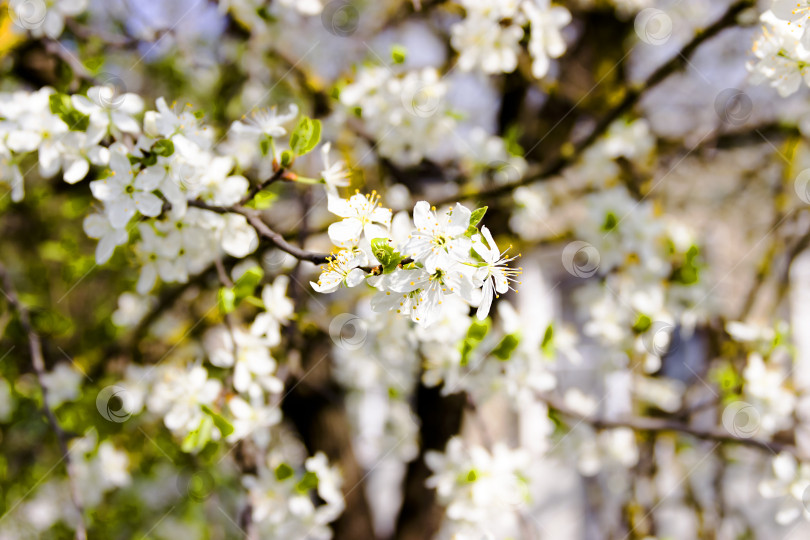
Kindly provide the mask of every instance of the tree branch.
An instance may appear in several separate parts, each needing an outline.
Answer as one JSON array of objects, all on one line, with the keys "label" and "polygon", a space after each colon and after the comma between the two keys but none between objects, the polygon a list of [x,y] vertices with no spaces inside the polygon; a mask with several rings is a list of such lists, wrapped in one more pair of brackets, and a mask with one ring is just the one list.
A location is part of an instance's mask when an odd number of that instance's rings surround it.
[{"label": "tree branch", "polygon": [[777,453],[788,452],[801,461],[810,461],[810,456],[801,455],[795,446],[774,441],[770,441],[754,438],[739,437],[727,432],[714,429],[703,429],[681,422],[661,418],[639,417],[613,420],[584,415],[578,412],[574,411],[546,396],[537,396],[552,409],[563,415],[588,424],[597,430],[621,428],[628,428],[640,432],[675,432],[687,434],[699,439],[714,441],[720,443],[730,443],[748,446]]},{"label": "tree branch", "polygon": [[534,172],[519,180],[476,191],[464,192],[433,203],[438,206],[469,198],[485,196],[494,197],[506,194],[517,188],[555,176],[577,161],[582,153],[596,142],[607,130],[613,122],[632,109],[646,92],[659,84],[685,65],[700,45],[735,23],[738,15],[747,8],[754,6],[754,0],[738,0],[728,8],[725,14],[703,31],[698,31],[694,37],[677,53],[668,61],[659,67],[638,87],[628,90],[621,102],[604,116],[586,137],[574,143],[572,151],[559,153],[554,159]]},{"label": "tree branch", "polygon": [[9,274],[4,266],[0,263],[0,273],[5,291],[2,291],[13,309],[17,312],[19,322],[27,336],[32,363],[43,397],[43,409],[49,423],[56,436],[66,467],[71,499],[79,517],[75,533],[75,540],[86,540],[87,532],[84,520],[84,512],[78,493],[78,488],[75,478],[75,470],[68,446],[69,437],[61,427],[48,402],[48,390],[45,382],[46,368],[40,338],[31,324],[28,310],[19,300]]}]

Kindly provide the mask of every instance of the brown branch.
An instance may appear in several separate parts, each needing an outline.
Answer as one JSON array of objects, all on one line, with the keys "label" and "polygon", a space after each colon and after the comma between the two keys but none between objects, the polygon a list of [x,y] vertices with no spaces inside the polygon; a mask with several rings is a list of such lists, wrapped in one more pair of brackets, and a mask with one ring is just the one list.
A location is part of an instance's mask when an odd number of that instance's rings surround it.
[{"label": "brown branch", "polygon": [[493,197],[507,194],[517,188],[555,176],[577,161],[583,152],[595,143],[608,129],[611,124],[633,108],[645,93],[659,84],[687,64],[689,59],[702,44],[735,23],[738,15],[746,9],[754,6],[754,0],[736,0],[719,19],[702,31],[698,31],[694,37],[677,53],[669,60],[655,70],[645,81],[635,88],[628,90],[621,102],[603,117],[586,137],[574,143],[572,151],[560,153],[548,163],[520,180],[476,191],[465,192],[434,202],[436,206],[453,203],[458,200],[484,196]]},{"label": "brown branch", "polygon": [[698,428],[680,421],[675,421],[662,418],[638,417],[613,420],[585,415],[574,411],[546,396],[537,396],[552,409],[565,416],[570,417],[579,422],[584,422],[599,430],[621,428],[627,428],[640,432],[674,432],[686,434],[702,440],[743,445],[769,451],[774,453],[787,452],[793,455],[798,459],[804,461],[810,461],[810,456],[803,456],[795,446],[775,441],[769,441],[756,438],[739,437],[727,432],[715,429]]},{"label": "brown branch", "polygon": [[87,534],[83,508],[80,500],[78,488],[75,478],[75,470],[68,445],[69,437],[60,425],[48,402],[48,390],[45,380],[46,370],[40,337],[32,326],[28,310],[19,300],[9,273],[4,266],[0,263],[0,273],[5,291],[2,291],[11,306],[17,313],[19,322],[27,336],[32,363],[43,398],[43,410],[52,429],[56,435],[66,468],[71,499],[79,517],[75,533],[75,540],[86,540]]}]

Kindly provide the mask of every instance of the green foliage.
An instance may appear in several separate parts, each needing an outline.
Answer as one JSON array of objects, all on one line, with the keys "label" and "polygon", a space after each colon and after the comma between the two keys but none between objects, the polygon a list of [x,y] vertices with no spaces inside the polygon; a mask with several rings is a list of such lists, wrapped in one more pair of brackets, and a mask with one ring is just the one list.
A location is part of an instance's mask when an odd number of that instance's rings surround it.
[{"label": "green foliage", "polygon": [[212,420],[216,428],[219,430],[223,437],[226,437],[234,432],[234,427],[226,418],[212,410],[211,408],[206,405],[202,405],[202,409]]},{"label": "green foliage", "polygon": [[398,44],[393,46],[391,50],[391,54],[392,60],[394,64],[401,64],[405,62],[407,54],[407,49],[403,46]]},{"label": "green foliage", "polygon": [[253,297],[256,288],[261,282],[264,276],[264,272],[259,266],[253,266],[246,271],[237,280],[232,287],[223,287],[218,290],[218,305],[219,309],[222,314],[228,314],[232,312],[245,300]]},{"label": "green foliage", "polygon": [[295,488],[299,493],[305,494],[318,487],[319,481],[318,477],[316,473],[311,471],[306,471],[302,477],[296,485]]},{"label": "green foliage", "polygon": [[174,145],[172,141],[168,139],[162,139],[157,141],[156,141],[152,148],[154,153],[160,156],[167,157],[171,156],[174,152]]},{"label": "green foliage", "polygon": [[549,357],[553,356],[554,350],[554,334],[553,323],[550,323],[547,327],[544,333],[543,339],[541,343],[541,349],[544,354]]},{"label": "green foliage", "polygon": [[290,147],[296,156],[302,156],[309,152],[319,143],[321,134],[321,124],[319,120],[303,116],[299,121],[296,127],[292,132],[290,138]]},{"label": "green foliage", "polygon": [[652,322],[651,318],[643,314],[639,314],[632,328],[636,334],[640,334],[645,332],[652,326]]},{"label": "green foliage", "polygon": [[59,93],[55,93],[49,96],[49,101],[51,112],[56,115],[66,123],[70,130],[79,131],[86,131],[89,125],[89,116],[85,115],[74,108],[68,95]]},{"label": "green foliage", "polygon": [[492,351],[492,355],[501,361],[506,361],[510,359],[513,353],[517,348],[520,342],[520,335],[516,333],[505,335]]},{"label": "green foliage", "polygon": [[474,319],[469,327],[464,340],[460,343],[461,361],[461,365],[467,365],[472,354],[484,339],[491,327],[491,319],[488,318],[483,321]]},{"label": "green foliage", "polygon": [[377,238],[371,241],[372,252],[383,267],[383,273],[389,273],[394,271],[399,263],[403,260],[403,256],[389,245],[389,240],[384,238]]},{"label": "green foliage", "polygon": [[489,207],[485,206],[475,210],[471,213],[470,224],[465,234],[467,237],[471,237],[479,232],[477,227],[485,215]]}]

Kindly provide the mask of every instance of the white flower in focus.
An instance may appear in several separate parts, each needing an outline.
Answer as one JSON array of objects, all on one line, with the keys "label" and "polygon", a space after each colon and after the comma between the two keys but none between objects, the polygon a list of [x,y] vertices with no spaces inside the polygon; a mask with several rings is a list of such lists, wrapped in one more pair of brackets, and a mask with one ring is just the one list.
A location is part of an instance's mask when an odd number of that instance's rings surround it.
[{"label": "white flower in focus", "polygon": [[379,207],[379,196],[374,192],[370,195],[363,195],[358,193],[346,200],[332,194],[328,194],[328,210],[342,218],[342,221],[331,224],[328,229],[329,236],[333,243],[338,246],[355,245],[360,241],[360,235],[365,234],[366,239],[370,241],[376,238],[384,238],[388,236],[387,230],[390,226],[392,215],[391,209]]},{"label": "white flower in focus", "polygon": [[366,273],[359,267],[367,263],[367,258],[362,252],[350,249],[345,249],[329,257],[327,265],[325,266],[317,282],[310,282],[310,284],[315,291],[323,293],[330,293],[336,291],[342,283],[349,287],[353,287],[358,285],[366,278]]},{"label": "white flower in focus", "polygon": [[160,214],[162,207],[162,200],[152,192],[158,187],[166,172],[159,167],[148,167],[135,174],[126,155],[120,149],[113,149],[110,154],[110,175],[106,178],[91,182],[90,187],[94,197],[105,203],[105,211],[110,222],[114,228],[122,228],[138,213],[150,217],[155,217]]},{"label": "white flower in focus", "polygon": [[488,228],[484,226],[480,229],[487,243],[482,242],[479,235],[474,236],[472,240],[472,249],[481,256],[486,264],[475,271],[475,278],[483,282],[482,298],[477,311],[477,318],[481,320],[485,319],[491,307],[493,296],[507,293],[510,288],[510,281],[515,281],[515,276],[521,274],[521,269],[512,269],[507,266],[515,257],[505,258],[506,250],[501,254]]},{"label": "white flower in focus", "polygon": [[752,73],[751,80],[752,84],[759,84],[767,81],[782,97],[786,97],[796,92],[804,79],[806,84],[810,84],[810,50],[801,44],[793,29],[789,24],[776,18],[772,12],[768,11],[761,16],[761,20],[767,25],[763,27],[763,32],[754,43],[753,50],[756,60],[748,63],[746,68]]},{"label": "white flower in focus", "polygon": [[806,0],[775,0],[770,10],[780,20],[787,21],[795,27],[799,29],[801,39],[801,43],[805,48],[810,49],[810,32],[807,32],[807,28],[810,23],[810,1]]},{"label": "white flower in focus", "polygon": [[426,201],[418,201],[415,206],[413,216],[414,225],[416,229],[402,248],[403,253],[424,264],[428,272],[432,274],[439,268],[447,268],[453,261],[464,261],[468,259],[471,240],[465,235],[470,223],[471,211],[459,203],[438,216]]}]

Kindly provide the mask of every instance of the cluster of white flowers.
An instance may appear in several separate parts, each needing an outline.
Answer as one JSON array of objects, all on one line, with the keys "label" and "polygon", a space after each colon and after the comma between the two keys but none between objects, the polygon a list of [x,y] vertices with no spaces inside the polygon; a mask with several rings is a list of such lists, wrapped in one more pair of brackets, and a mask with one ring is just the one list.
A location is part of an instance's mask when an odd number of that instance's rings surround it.
[{"label": "cluster of white flowers", "polygon": [[[262,537],[328,540],[333,536],[328,524],[339,516],[345,506],[341,491],[342,479],[338,469],[330,467],[324,454],[318,453],[306,460],[298,473],[291,465],[271,454],[265,463],[260,464],[258,474],[244,477],[243,482],[248,491],[252,518]],[[316,506],[313,495],[317,495],[324,503]]]},{"label": "cluster of white flowers", "polygon": [[[413,215],[413,226],[407,214],[398,214],[394,219],[390,209],[380,207],[378,194],[364,195],[357,193],[346,200],[330,192],[328,209],[343,220],[329,226],[329,237],[340,250],[332,255],[316,283],[311,284],[316,291],[326,293],[334,292],[341,286],[354,287],[366,282],[379,290],[372,302],[374,311],[394,310],[427,327],[440,319],[446,296],[457,296],[478,309],[478,319],[487,317],[494,296],[510,291],[520,270],[507,266],[513,258],[500,251],[486,226],[477,227],[485,212],[485,207],[472,212],[460,203],[439,212],[425,201],[416,202]],[[362,268],[369,265],[377,267],[371,276]]]},{"label": "cluster of white flowers", "polygon": [[551,59],[560,57],[566,51],[566,44],[560,30],[571,22],[571,13],[564,7],[551,5],[549,0],[461,0],[460,4],[465,8],[466,16],[451,28],[451,43],[454,49],[459,52],[459,67],[466,71],[478,69],[488,74],[514,71],[518,65],[518,57],[521,51],[521,42],[525,36],[524,27],[529,27],[528,50],[532,58],[532,74],[539,79],[545,77],[549,71]]},{"label": "cluster of white flowers", "polygon": [[757,83],[766,82],[777,90],[783,98],[796,92],[804,81],[810,87],[810,34],[807,30],[810,17],[810,3],[803,0],[774,0],[770,10],[764,12],[760,19],[763,24],[762,33],[754,43],[753,50],[756,59],[748,63],[748,68],[752,75],[752,82]]},{"label": "cluster of white flowers", "polygon": [[64,30],[66,18],[77,16],[86,10],[89,4],[89,0],[40,0],[36,1],[26,0],[10,0],[8,4],[9,14],[14,24],[13,28],[19,32],[28,31],[34,37],[46,36],[52,39],[58,38]]},{"label": "cluster of white flowers", "polygon": [[[127,453],[117,448],[109,441],[98,442],[98,435],[95,429],[91,429],[84,436],[73,439],[68,446],[75,476],[75,486],[79,500],[85,509],[92,509],[98,507],[107,493],[114,489],[130,485],[129,460]],[[47,536],[47,531],[58,522],[74,528],[80,518],[70,500],[71,488],[65,479],[43,479],[42,485],[37,484],[35,491],[23,504],[10,510],[19,519],[13,520],[5,520],[0,527],[0,538],[25,538]]]},{"label": "cluster of white flowers", "polygon": [[427,481],[428,487],[435,488],[439,503],[446,506],[446,517],[439,538],[472,538],[473,532],[478,537],[490,538],[496,532],[498,538],[520,537],[520,512],[530,501],[531,490],[529,473],[530,454],[524,449],[511,449],[502,444],[496,444],[491,453],[481,446],[469,444],[459,437],[455,437],[448,442],[444,453],[429,450],[424,457],[433,474]]},{"label": "cluster of white flowers", "polygon": [[450,114],[445,98],[448,86],[434,67],[398,74],[386,66],[372,66],[360,70],[356,80],[341,90],[340,99],[343,105],[362,118],[370,136],[374,138],[379,154],[403,165],[414,165],[426,157],[436,160],[444,159],[450,150],[447,143],[451,138],[455,122]]}]

